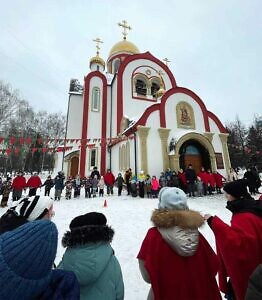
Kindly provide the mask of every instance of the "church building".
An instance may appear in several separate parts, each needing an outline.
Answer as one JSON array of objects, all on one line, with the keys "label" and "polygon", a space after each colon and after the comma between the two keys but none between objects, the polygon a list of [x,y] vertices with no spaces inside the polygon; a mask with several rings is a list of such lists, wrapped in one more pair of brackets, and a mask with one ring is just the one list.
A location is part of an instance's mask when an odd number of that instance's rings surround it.
[{"label": "church building", "polygon": [[151,175],[159,176],[160,172],[170,169],[177,171],[181,168],[186,168],[190,162],[197,173],[202,166],[218,172],[225,176],[231,167],[227,144],[228,135],[224,127],[216,115],[208,110],[202,99],[190,89],[178,86],[175,78],[167,64],[167,58],[163,61],[153,55],[149,52],[141,53],[136,45],[127,40],[127,31],[131,29],[124,20],[120,25],[123,29],[123,39],[111,48],[106,63],[99,55],[101,40],[96,38],[97,55],[90,59],[90,71],[84,78],[83,85],[77,84],[78,80],[71,80],[68,105],[66,132],[66,141],[71,141],[70,151],[66,151],[59,159],[67,176],[79,174],[87,177],[96,165],[102,175],[109,167],[114,174],[125,171],[130,167],[137,175],[141,170]]}]

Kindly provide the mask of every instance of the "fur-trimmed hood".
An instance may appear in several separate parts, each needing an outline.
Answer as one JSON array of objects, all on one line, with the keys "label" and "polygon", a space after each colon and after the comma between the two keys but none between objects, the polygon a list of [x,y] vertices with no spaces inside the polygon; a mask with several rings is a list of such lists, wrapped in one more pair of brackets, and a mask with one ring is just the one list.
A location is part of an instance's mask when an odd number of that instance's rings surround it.
[{"label": "fur-trimmed hood", "polygon": [[152,215],[151,220],[157,228],[163,238],[175,252],[182,256],[190,256],[194,255],[198,247],[199,239],[199,233],[198,228],[204,224],[204,218],[197,212],[190,210],[166,210],[156,209]]},{"label": "fur-trimmed hood", "polygon": [[112,240],[114,235],[114,231],[110,226],[106,225],[88,225],[86,226],[76,227],[65,233],[62,239],[62,245],[65,247],[71,247],[83,245],[90,243],[106,242],[111,243]]},{"label": "fur-trimmed hood", "polygon": [[151,220],[156,227],[164,228],[168,228],[176,226],[178,226],[184,229],[197,229],[203,225],[204,223],[204,217],[198,212],[191,210],[168,210],[156,209],[153,213],[151,219]]}]

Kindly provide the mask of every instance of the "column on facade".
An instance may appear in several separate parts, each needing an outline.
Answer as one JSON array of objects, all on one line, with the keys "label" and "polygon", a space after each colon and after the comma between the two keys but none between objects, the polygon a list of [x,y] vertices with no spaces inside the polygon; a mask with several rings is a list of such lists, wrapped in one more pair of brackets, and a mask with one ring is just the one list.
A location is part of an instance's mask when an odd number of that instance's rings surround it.
[{"label": "column on facade", "polygon": [[167,150],[168,146],[168,139],[170,131],[170,129],[163,128],[159,128],[158,131],[160,137],[162,150],[163,169],[163,170],[167,170],[165,169],[169,168],[169,159]]},{"label": "column on facade", "polygon": [[148,127],[142,126],[138,126],[137,128],[137,132],[139,137],[140,145],[140,154],[141,166],[141,170],[143,170],[146,175],[148,171],[148,164],[147,147],[147,138],[150,128]]},{"label": "column on facade", "polygon": [[222,145],[223,152],[223,156],[225,165],[225,167],[227,174],[228,174],[231,167],[230,159],[227,145],[227,141],[229,134],[227,133],[223,133],[219,134],[219,135]]}]

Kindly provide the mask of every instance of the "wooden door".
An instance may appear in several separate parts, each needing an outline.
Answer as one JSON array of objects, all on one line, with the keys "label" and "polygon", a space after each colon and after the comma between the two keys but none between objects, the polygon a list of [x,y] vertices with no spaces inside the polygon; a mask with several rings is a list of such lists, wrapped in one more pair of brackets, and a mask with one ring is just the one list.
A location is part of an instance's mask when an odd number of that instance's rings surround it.
[{"label": "wooden door", "polygon": [[73,157],[71,160],[71,162],[70,175],[74,177],[78,174],[78,173],[79,157]]},{"label": "wooden door", "polygon": [[187,155],[187,153],[184,157],[185,163],[185,167],[187,168],[189,164],[192,164],[194,171],[195,169],[196,175],[199,172],[202,166],[202,160],[201,155]]}]

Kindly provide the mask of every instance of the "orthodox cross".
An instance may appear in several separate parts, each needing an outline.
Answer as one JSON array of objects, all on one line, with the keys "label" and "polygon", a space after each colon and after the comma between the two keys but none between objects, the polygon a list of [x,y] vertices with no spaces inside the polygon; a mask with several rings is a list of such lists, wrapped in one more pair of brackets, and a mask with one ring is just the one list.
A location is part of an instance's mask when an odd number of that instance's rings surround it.
[{"label": "orthodox cross", "polygon": [[167,59],[169,58],[164,58],[163,60],[168,67],[168,63],[171,61]]},{"label": "orthodox cross", "polygon": [[97,53],[96,51],[97,55],[99,55],[99,51],[100,49],[99,44],[103,43],[103,41],[99,38],[94,39],[93,40],[96,44]]},{"label": "orthodox cross", "polygon": [[127,29],[129,30],[133,29],[129,26],[128,27],[127,21],[123,20],[122,23],[120,22],[117,24],[121,27],[123,27],[123,33],[122,31],[123,37],[123,39],[126,40],[126,36],[128,35]]}]

